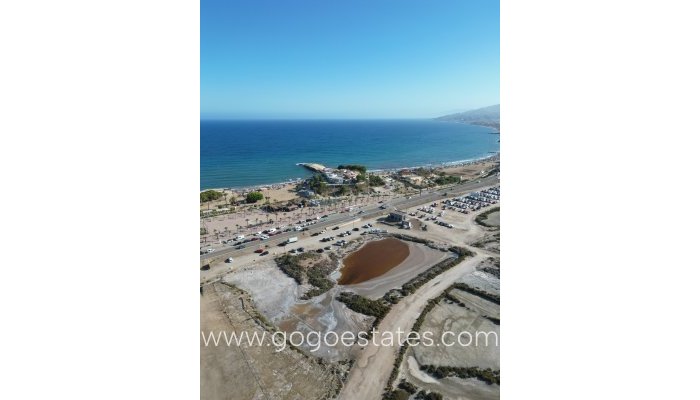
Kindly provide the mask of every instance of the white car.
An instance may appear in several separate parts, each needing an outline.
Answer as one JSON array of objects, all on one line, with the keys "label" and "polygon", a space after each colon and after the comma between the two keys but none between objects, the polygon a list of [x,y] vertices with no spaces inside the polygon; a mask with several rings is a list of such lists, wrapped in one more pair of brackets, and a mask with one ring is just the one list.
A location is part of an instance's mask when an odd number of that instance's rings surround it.
[{"label": "white car", "polygon": [[212,248],[210,248],[205,251],[208,253],[210,253],[214,251],[214,249]]}]

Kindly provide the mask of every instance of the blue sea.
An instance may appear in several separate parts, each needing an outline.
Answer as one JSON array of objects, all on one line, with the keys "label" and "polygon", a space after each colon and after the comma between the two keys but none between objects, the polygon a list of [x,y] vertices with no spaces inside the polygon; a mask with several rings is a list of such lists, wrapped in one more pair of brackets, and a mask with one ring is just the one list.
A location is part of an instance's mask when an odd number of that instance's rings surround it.
[{"label": "blue sea", "polygon": [[489,134],[493,129],[485,127],[459,123],[428,120],[274,120],[256,121],[232,120],[226,121],[202,120],[200,124],[200,189],[219,188],[236,188],[283,182],[292,179],[309,177],[311,173],[297,164],[314,162],[333,167],[343,164],[362,164],[373,170],[432,165],[483,158],[499,151],[499,135]]}]

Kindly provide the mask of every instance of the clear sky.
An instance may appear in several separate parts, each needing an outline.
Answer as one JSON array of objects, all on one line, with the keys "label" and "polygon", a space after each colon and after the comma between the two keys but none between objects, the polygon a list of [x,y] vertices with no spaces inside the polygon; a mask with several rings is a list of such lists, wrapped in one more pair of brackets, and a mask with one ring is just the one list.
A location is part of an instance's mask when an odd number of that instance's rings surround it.
[{"label": "clear sky", "polygon": [[425,118],[499,103],[499,29],[499,0],[201,0],[201,118]]}]

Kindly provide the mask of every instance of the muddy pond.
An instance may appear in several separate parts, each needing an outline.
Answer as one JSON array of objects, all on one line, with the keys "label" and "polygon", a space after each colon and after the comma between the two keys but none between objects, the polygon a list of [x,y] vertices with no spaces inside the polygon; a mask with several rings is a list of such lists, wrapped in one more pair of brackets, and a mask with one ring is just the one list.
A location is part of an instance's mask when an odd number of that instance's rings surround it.
[{"label": "muddy pond", "polygon": [[382,275],[397,266],[409,256],[410,251],[408,245],[400,240],[393,238],[388,238],[380,240],[374,241],[364,244],[361,248],[347,256],[343,261],[343,266],[340,271],[341,276],[337,284],[344,285],[349,285],[364,282]]}]

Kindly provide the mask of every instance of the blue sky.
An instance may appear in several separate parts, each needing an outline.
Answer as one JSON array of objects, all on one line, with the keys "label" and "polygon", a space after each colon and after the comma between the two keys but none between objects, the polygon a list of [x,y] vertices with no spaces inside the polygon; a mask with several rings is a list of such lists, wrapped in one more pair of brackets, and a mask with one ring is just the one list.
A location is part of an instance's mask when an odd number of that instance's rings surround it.
[{"label": "blue sky", "polygon": [[495,0],[316,0],[246,0],[201,0],[201,117],[207,118],[425,118],[499,103],[499,29],[499,1]]}]

